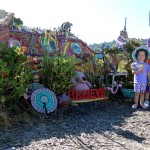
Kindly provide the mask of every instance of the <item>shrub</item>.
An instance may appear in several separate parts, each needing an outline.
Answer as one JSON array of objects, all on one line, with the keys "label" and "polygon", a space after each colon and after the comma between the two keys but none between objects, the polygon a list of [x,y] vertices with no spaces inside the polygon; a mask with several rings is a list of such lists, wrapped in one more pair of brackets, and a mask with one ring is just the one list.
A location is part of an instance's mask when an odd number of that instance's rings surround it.
[{"label": "shrub", "polygon": [[31,78],[31,67],[29,62],[24,54],[22,49],[13,47],[14,48],[10,48],[5,45],[1,43],[0,44],[0,85],[0,103],[7,106],[12,108],[13,107],[16,105],[17,105],[19,97],[22,96],[25,89]]},{"label": "shrub", "polygon": [[47,61],[46,65],[43,68],[43,81],[46,86],[56,93],[56,95],[62,94],[64,93],[72,87],[71,78],[75,76],[74,65],[75,59],[73,57],[69,56],[67,57],[61,56],[59,57],[50,57]]}]

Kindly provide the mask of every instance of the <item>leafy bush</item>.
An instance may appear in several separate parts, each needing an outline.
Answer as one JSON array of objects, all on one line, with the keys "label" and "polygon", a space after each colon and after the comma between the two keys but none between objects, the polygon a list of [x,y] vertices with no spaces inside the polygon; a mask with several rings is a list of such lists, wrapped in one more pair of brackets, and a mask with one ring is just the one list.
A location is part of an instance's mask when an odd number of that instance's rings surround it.
[{"label": "leafy bush", "polygon": [[49,88],[56,93],[56,95],[62,94],[64,93],[72,87],[71,78],[75,76],[74,66],[74,62],[77,61],[72,57],[71,56],[65,57],[59,56],[61,57],[52,57],[48,59],[46,64],[45,65],[43,69],[43,76],[44,84]]},{"label": "leafy bush", "polygon": [[23,21],[19,18],[14,17],[14,21],[15,25],[23,25]]},{"label": "leafy bush", "polygon": [[29,62],[25,56],[22,49],[13,47],[14,48],[10,48],[8,47],[4,44],[0,43],[0,104],[6,105],[12,107],[14,107],[18,102],[18,98],[24,94],[25,89],[31,78],[31,67]]}]

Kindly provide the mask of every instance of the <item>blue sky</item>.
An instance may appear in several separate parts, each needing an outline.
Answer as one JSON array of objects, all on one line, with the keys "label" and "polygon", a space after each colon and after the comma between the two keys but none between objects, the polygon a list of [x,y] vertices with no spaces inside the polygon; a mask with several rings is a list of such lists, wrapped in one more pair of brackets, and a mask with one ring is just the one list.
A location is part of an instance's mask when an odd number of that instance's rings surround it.
[{"label": "blue sky", "polygon": [[127,17],[127,30],[129,38],[149,38],[150,36],[149,16],[150,4],[150,0],[41,0],[0,0],[0,9],[3,9],[8,12],[14,12],[16,17],[21,18],[26,26],[46,28],[50,28],[59,27],[64,22],[68,21],[73,24],[72,28],[72,32],[85,42],[89,44],[98,43],[104,42],[104,41],[108,42],[113,40],[116,40],[119,35],[120,30],[124,28],[125,21],[125,17]]}]

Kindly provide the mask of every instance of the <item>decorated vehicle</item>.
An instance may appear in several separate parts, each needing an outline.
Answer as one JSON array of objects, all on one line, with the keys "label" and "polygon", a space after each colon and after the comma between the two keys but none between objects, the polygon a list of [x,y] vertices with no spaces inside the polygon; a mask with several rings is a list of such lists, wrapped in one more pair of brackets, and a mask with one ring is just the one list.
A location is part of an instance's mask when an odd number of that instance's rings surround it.
[{"label": "decorated vehicle", "polygon": [[[59,28],[52,30],[42,30],[38,28],[33,28],[23,27],[21,22],[19,19],[19,25],[16,24],[14,14],[1,11],[0,25],[0,41],[4,43],[10,47],[16,47],[17,53],[25,55],[31,62],[36,61],[38,65],[42,63],[42,67],[41,70],[45,70],[42,73],[47,88],[37,89],[32,93],[30,98],[31,104],[36,111],[43,113],[50,113],[56,110],[57,106],[67,100],[71,103],[75,104],[103,100],[108,100],[106,93],[107,90],[113,93],[116,93],[120,84],[116,85],[114,80],[114,76],[127,75],[124,67],[120,64],[120,69],[124,71],[121,73],[117,73],[116,67],[114,71],[106,74],[105,65],[107,60],[102,51],[95,51],[90,48],[87,44],[73,34],[71,30],[72,23],[68,22],[64,22]],[[73,69],[76,74],[74,77],[72,72],[68,78],[70,81],[65,80],[70,84],[71,80],[75,88],[67,86],[71,89],[66,90],[65,85],[60,82],[64,75],[60,78],[57,78],[57,84],[53,85],[54,78],[51,80],[52,77],[49,74],[51,68],[54,67],[53,69],[59,68],[53,73],[54,77],[59,76],[65,71],[56,66],[62,63],[61,67],[63,67],[66,61],[60,58],[60,56],[66,58],[68,55],[73,60],[68,62],[73,63]],[[104,86],[101,79],[101,75],[112,76],[112,85],[108,87]],[[34,73],[37,72],[35,62],[32,67]],[[53,62],[51,67],[49,62],[55,58],[55,62]],[[93,79],[98,79],[98,85],[95,84]],[[58,92],[60,88],[65,88],[65,91]],[[70,73],[67,70],[65,76]],[[63,92],[67,92],[66,93],[65,97]],[[73,61],[74,57],[75,59],[74,63]],[[52,73],[55,70],[51,70]],[[60,69],[62,72],[59,73]],[[115,91],[113,90],[115,86]],[[70,66],[70,70],[72,69]]]}]

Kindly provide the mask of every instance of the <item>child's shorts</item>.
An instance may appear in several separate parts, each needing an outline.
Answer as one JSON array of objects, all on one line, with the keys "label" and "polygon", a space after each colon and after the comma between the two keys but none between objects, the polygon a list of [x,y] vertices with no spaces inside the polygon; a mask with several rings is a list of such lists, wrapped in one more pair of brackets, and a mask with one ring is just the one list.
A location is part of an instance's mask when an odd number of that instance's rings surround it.
[{"label": "child's shorts", "polygon": [[146,92],[147,84],[141,83],[134,83],[134,92]]}]

